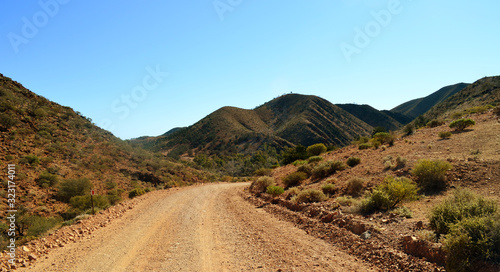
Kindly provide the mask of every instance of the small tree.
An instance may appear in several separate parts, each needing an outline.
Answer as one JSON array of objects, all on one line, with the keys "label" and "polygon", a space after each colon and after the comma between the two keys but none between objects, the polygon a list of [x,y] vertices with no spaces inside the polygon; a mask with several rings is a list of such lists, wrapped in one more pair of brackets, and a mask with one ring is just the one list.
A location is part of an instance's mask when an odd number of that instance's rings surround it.
[{"label": "small tree", "polygon": [[308,155],[311,156],[318,156],[327,151],[327,147],[324,144],[320,143],[319,144],[315,144],[308,147],[307,148],[306,150]]},{"label": "small tree", "polygon": [[475,125],[475,121],[471,119],[459,119],[450,123],[449,127],[452,128],[453,128],[457,131],[461,131],[468,127]]}]

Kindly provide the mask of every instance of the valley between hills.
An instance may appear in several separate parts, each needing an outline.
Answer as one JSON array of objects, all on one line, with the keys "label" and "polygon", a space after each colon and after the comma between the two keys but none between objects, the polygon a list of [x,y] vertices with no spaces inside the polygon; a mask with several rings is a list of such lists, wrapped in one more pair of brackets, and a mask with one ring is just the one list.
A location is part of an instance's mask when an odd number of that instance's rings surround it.
[{"label": "valley between hills", "polygon": [[[500,271],[500,224],[498,206],[500,202],[500,77],[487,77],[470,84],[462,83],[446,87],[424,98],[409,101],[389,111],[379,111],[367,105],[336,105],[318,97],[295,94],[284,95],[251,110],[223,107],[190,127],[175,129],[157,137],[145,137],[124,141],[94,125],[91,120],[70,108],[61,106],[31,92],[18,83],[2,75],[0,79],[0,159],[3,169],[15,164],[16,199],[15,206],[15,261],[9,253],[9,177],[3,177],[1,236],[2,255],[0,271],[378,271]],[[91,200],[97,212],[92,213]],[[91,199],[90,190],[97,192]]]}]

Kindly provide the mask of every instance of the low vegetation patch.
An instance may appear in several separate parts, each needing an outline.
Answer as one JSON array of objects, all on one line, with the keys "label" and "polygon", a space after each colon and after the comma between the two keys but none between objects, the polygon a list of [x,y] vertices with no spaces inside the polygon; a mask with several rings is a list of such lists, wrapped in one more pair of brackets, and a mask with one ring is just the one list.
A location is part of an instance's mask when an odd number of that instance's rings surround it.
[{"label": "low vegetation patch", "polygon": [[441,203],[433,208],[430,215],[429,220],[431,228],[435,230],[438,235],[450,233],[451,226],[459,222],[464,219],[475,217],[481,217],[493,215],[497,212],[498,207],[493,200],[489,200],[466,189],[456,189],[451,197],[447,198]]},{"label": "low vegetation patch", "polygon": [[448,198],[433,208],[429,219],[431,228],[435,230],[438,235],[445,235],[443,242],[447,255],[447,269],[450,271],[474,271],[483,262],[494,262],[498,263],[500,260],[500,216],[498,213],[498,207],[495,201],[486,199],[465,189],[457,189],[452,196]]},{"label": "low vegetation patch", "polygon": [[319,144],[315,144],[308,147],[307,147],[306,151],[309,156],[318,156],[327,151],[327,147],[324,144],[320,143]]},{"label": "low vegetation patch", "polygon": [[326,183],[322,185],[321,189],[324,194],[329,195],[333,195],[335,193],[336,189],[334,184],[330,183]]},{"label": "low vegetation patch", "polygon": [[346,167],[346,166],[343,162],[339,161],[329,161],[322,163],[317,166],[313,169],[312,174],[313,178],[319,179],[327,177],[331,175],[332,175],[338,171],[343,171]]},{"label": "low vegetation patch", "polygon": [[283,188],[279,186],[270,186],[266,188],[266,193],[272,195],[274,197],[276,197],[284,193],[284,188]]},{"label": "low vegetation patch", "polygon": [[424,159],[418,161],[411,173],[416,177],[417,183],[421,186],[424,191],[430,192],[444,189],[446,186],[446,172],[452,168],[451,164],[447,162],[438,160],[430,160]]},{"label": "low vegetation patch", "polygon": [[147,192],[144,189],[140,188],[137,188],[133,189],[133,190],[129,192],[129,198],[133,198],[144,194]]},{"label": "low vegetation patch", "polygon": [[357,165],[361,163],[361,159],[357,157],[350,157],[346,162],[347,165],[351,167],[355,167]]},{"label": "low vegetation patch", "polygon": [[386,211],[395,208],[399,204],[405,201],[415,200],[418,196],[418,187],[412,180],[402,177],[395,177],[389,176],[384,179],[383,183],[376,187],[371,194],[364,199],[361,205],[361,211],[364,213],[372,213],[379,210]]},{"label": "low vegetation patch", "polygon": [[441,120],[437,120],[435,119],[433,120],[432,120],[427,123],[427,127],[432,128],[440,126],[444,124],[445,124],[445,122]]},{"label": "low vegetation patch", "polygon": [[374,146],[370,143],[362,143],[358,145],[358,148],[361,150],[369,149],[373,147]]},{"label": "low vegetation patch", "polygon": [[442,131],[438,133],[438,136],[442,139],[447,139],[451,138],[452,134],[450,131]]},{"label": "low vegetation patch", "polygon": [[351,178],[347,183],[347,193],[352,196],[357,196],[361,194],[364,187],[365,180],[361,178]]},{"label": "low vegetation patch", "polygon": [[57,184],[58,180],[58,176],[50,173],[46,171],[45,171],[40,174],[40,175],[36,180],[36,181],[40,187],[45,188],[52,187]]},{"label": "low vegetation patch", "polygon": [[78,196],[82,196],[86,194],[90,194],[90,191],[92,187],[92,183],[86,178],[82,178],[78,179],[74,179],[66,180],[60,183],[58,192],[57,196],[60,200],[65,202],[69,202],[72,197]]},{"label": "low vegetation patch", "polygon": [[302,172],[298,171],[300,172],[295,172],[288,175],[283,178],[282,180],[285,185],[286,188],[294,187],[300,185],[300,182],[306,179],[307,179],[308,175],[306,173]]},{"label": "low vegetation patch", "polygon": [[259,168],[261,169],[257,169],[254,173],[254,176],[271,176],[272,170],[273,169],[263,168]]},{"label": "low vegetation patch", "polygon": [[449,126],[451,128],[456,130],[457,131],[462,131],[467,128],[472,126],[475,125],[475,121],[471,119],[457,119],[459,120],[452,121]]},{"label": "low vegetation patch", "polygon": [[252,182],[251,186],[250,187],[250,191],[256,194],[258,194],[266,192],[266,191],[269,186],[273,186],[275,185],[275,181],[274,178],[265,176],[263,177],[261,177]]},{"label": "low vegetation patch", "polygon": [[308,159],[308,163],[313,163],[318,162],[323,160],[323,157],[319,156],[313,156]]}]

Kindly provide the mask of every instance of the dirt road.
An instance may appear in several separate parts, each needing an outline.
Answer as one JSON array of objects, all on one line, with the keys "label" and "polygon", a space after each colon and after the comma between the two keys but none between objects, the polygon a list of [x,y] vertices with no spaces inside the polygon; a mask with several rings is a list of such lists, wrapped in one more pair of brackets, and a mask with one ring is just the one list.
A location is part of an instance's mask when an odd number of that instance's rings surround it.
[{"label": "dirt road", "polygon": [[375,269],[326,242],[312,237],[289,223],[280,221],[264,211],[253,206],[244,200],[239,193],[247,184],[213,184],[187,188],[173,192],[164,191],[146,195],[146,199],[107,226],[96,231],[90,237],[51,251],[48,256],[40,258],[33,266],[18,271],[79,271],[83,272],[98,271],[141,271],[217,271],[374,271]]}]

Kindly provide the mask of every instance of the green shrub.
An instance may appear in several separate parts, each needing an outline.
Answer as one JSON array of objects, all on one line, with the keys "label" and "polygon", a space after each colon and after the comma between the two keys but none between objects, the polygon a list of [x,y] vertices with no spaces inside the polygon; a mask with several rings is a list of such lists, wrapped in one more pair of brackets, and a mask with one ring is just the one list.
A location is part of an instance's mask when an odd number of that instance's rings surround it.
[{"label": "green shrub", "polygon": [[286,188],[294,187],[299,185],[301,181],[307,179],[307,174],[303,172],[294,172],[284,177],[282,180],[285,185]]},{"label": "green shrub", "polygon": [[39,237],[51,229],[55,227],[61,223],[63,219],[60,217],[54,217],[48,218],[40,216],[33,215],[26,218],[25,219],[23,218],[24,222],[22,222],[28,226],[27,232],[27,236],[35,237]]},{"label": "green shrub", "polygon": [[257,194],[264,193],[267,189],[267,187],[275,185],[275,181],[274,178],[265,176],[263,177],[261,177],[252,182],[251,186],[250,187],[250,191]]},{"label": "green shrub", "polygon": [[408,201],[416,199],[418,195],[418,188],[416,184],[411,180],[407,178],[401,177],[397,177],[387,176],[384,180],[380,185],[376,187],[372,193],[363,201],[362,207],[362,211],[366,213],[370,213],[379,210],[389,210],[395,208],[399,204],[405,201]]},{"label": "green shrub", "polygon": [[36,180],[36,181],[40,187],[41,186],[42,188],[46,188],[54,186],[58,181],[58,176],[45,171],[40,174],[40,175]]},{"label": "green shrub", "polygon": [[302,191],[295,197],[295,201],[298,203],[308,203],[321,202],[327,199],[326,195],[321,191],[313,189],[307,189]]},{"label": "green shrub", "polygon": [[408,207],[402,206],[404,207],[400,207],[394,210],[394,213],[398,214],[399,216],[407,218],[411,218],[413,217],[413,213],[412,212]]},{"label": "green shrub", "polygon": [[28,156],[24,156],[20,161],[21,164],[30,164],[32,166],[38,165],[40,162],[39,158],[35,155],[26,155]]},{"label": "green shrub", "polygon": [[442,139],[449,139],[452,135],[452,133],[448,131],[442,131],[438,133],[438,136]]},{"label": "green shrub", "polygon": [[271,176],[272,170],[272,169],[265,168],[261,168],[256,170],[255,169],[254,176]]},{"label": "green shrub", "polygon": [[324,178],[328,176],[332,175],[338,171],[345,170],[346,166],[343,162],[339,161],[328,161],[318,165],[314,168],[312,172],[312,176],[315,178]]},{"label": "green shrub", "polygon": [[407,124],[403,129],[403,133],[407,136],[411,135],[413,134],[415,129],[414,125],[410,123],[411,124]]},{"label": "green shrub", "polygon": [[312,165],[308,164],[304,164],[304,165],[299,166],[297,170],[297,172],[303,172],[307,174],[307,177],[309,177],[313,174],[312,173],[314,167]]},{"label": "green shrub", "polygon": [[404,168],[406,166],[407,160],[406,158],[399,156],[396,159],[396,168]]},{"label": "green shrub", "polygon": [[308,147],[307,147],[306,151],[309,156],[318,156],[327,151],[327,147],[324,144],[320,143],[319,144],[315,144]]},{"label": "green shrub", "polygon": [[475,121],[471,119],[457,119],[459,120],[452,121],[449,126],[451,128],[453,128],[458,131],[461,131],[468,127],[475,125]]},{"label": "green shrub", "polygon": [[137,188],[133,189],[133,190],[129,192],[129,198],[133,198],[139,196],[140,196],[146,193],[144,189],[140,188]]},{"label": "green shrub", "polygon": [[364,187],[364,183],[365,183],[364,179],[360,178],[351,178],[347,183],[347,193],[352,196],[356,196],[360,195],[362,190]]},{"label": "green shrub", "polygon": [[322,185],[321,189],[324,194],[328,195],[332,195],[334,194],[336,189],[334,184],[330,183],[326,183]]},{"label": "green shrub", "polygon": [[433,119],[435,120],[432,120],[427,123],[427,127],[433,128],[436,127],[440,126],[444,124],[444,121],[440,120]]},{"label": "green shrub", "polygon": [[498,115],[496,116],[500,116],[500,105],[497,105],[495,109],[493,110],[493,114]]},{"label": "green shrub", "polygon": [[76,179],[66,180],[60,183],[58,187],[59,189],[57,195],[58,198],[63,201],[68,202],[72,197],[77,196],[81,196],[87,194],[89,194],[92,187],[92,184],[88,179],[84,178],[79,178],[81,179]]},{"label": "green shrub", "polygon": [[308,159],[308,163],[312,163],[322,161],[323,159],[323,157],[319,156],[313,156]]},{"label": "green shrub", "polygon": [[108,192],[107,197],[108,200],[111,205],[114,205],[121,201],[122,199],[119,191],[115,189]]},{"label": "green shrub", "polygon": [[4,113],[0,113],[0,124],[6,129],[8,129],[16,125],[18,122],[17,120],[13,118],[9,115]]},{"label": "green shrub", "polygon": [[360,136],[358,140],[353,142],[355,144],[361,144],[368,143],[370,142],[370,138],[365,136]]},{"label": "green shrub", "polygon": [[476,271],[481,262],[487,262],[500,263],[500,216],[477,217],[467,218],[451,226],[450,233],[446,235],[444,242],[444,247],[447,253],[447,260],[446,265],[448,271]]},{"label": "green shrub", "polygon": [[283,188],[279,186],[270,186],[266,188],[266,193],[272,195],[274,197],[278,196],[284,193],[284,188]]},{"label": "green shrub", "polygon": [[373,145],[369,143],[363,143],[359,144],[358,148],[361,150],[369,149],[373,147]]},{"label": "green shrub", "polygon": [[[84,211],[91,208],[92,207],[91,203],[91,196],[89,195],[86,195],[82,196],[75,196],[70,199],[70,203],[73,207],[82,211]],[[93,196],[92,196],[95,208],[105,209],[109,207],[110,205],[109,201],[107,197],[102,195],[95,195]]]},{"label": "green shrub", "polygon": [[300,193],[300,189],[296,187],[293,187],[286,190],[285,194],[287,199],[289,199],[299,194]]},{"label": "green shrub", "polygon": [[357,165],[361,163],[361,159],[357,157],[351,157],[347,160],[346,164],[351,167],[355,167]]},{"label": "green shrub", "polygon": [[395,139],[393,135],[389,133],[385,132],[377,132],[373,137],[374,143],[377,142],[378,142],[381,144],[387,144],[391,146],[395,143],[394,142]]},{"label": "green shrub", "polygon": [[371,135],[372,137],[378,133],[382,133],[380,132],[384,133],[387,132],[386,128],[382,126],[378,126],[373,129],[375,130],[373,130]]},{"label": "green shrub", "polygon": [[452,169],[452,165],[447,162],[437,160],[435,161],[423,159],[416,164],[411,173],[415,176],[419,185],[426,191],[441,190],[446,187],[446,171]]},{"label": "green shrub", "polygon": [[459,222],[464,219],[475,217],[483,217],[493,215],[497,210],[497,206],[493,200],[489,200],[470,191],[465,189],[456,189],[451,197],[447,198],[441,203],[434,207],[431,211],[429,219],[431,228],[435,230],[438,235],[449,233],[451,226]]},{"label": "green shrub", "polygon": [[308,163],[308,161],[306,160],[297,160],[293,162],[292,165],[297,166],[303,165]]}]

